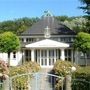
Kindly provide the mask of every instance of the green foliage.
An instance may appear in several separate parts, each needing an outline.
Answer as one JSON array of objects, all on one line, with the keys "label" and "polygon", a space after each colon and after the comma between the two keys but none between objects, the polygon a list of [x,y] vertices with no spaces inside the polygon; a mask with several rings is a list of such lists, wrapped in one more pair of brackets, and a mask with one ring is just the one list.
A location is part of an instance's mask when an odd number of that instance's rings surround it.
[{"label": "green foliage", "polygon": [[[65,61],[57,61],[54,66],[54,69],[53,69],[56,75],[57,74],[59,76],[63,76],[64,77],[69,74],[71,73],[72,77],[72,90],[89,90],[90,80],[90,66],[85,67],[81,67],[76,65],[73,65],[72,63]],[[56,88],[60,88],[62,85],[62,81],[58,79],[56,84]],[[72,66],[76,67],[76,71],[72,72],[71,71],[71,67],[74,67]]]},{"label": "green foliage", "polygon": [[71,29],[75,31],[77,33],[82,32],[80,31],[84,32],[88,32],[87,29],[86,25],[87,21],[87,19],[83,17],[78,17],[71,20],[72,21],[65,20],[63,23]]},{"label": "green foliage", "polygon": [[62,22],[64,22],[66,20],[70,21],[74,18],[66,16],[65,16],[57,16],[56,19]]},{"label": "green foliage", "polygon": [[[40,70],[40,66],[35,62],[26,62],[26,63],[20,66],[16,67],[11,67],[10,70],[10,74],[9,72],[10,77],[17,75],[26,74],[24,73],[29,73],[38,72],[36,71]],[[21,90],[21,89],[28,90],[27,86],[28,84],[28,75],[21,75],[23,76],[18,76],[12,79],[13,85],[14,90],[16,90],[20,89]],[[31,80],[32,77],[30,74],[29,77]],[[29,81],[30,81],[30,80],[29,80]]]},{"label": "green foliage", "polygon": [[10,66],[10,53],[16,51],[20,48],[20,43],[19,39],[16,35],[11,32],[5,32],[1,34],[0,37],[0,52],[3,52],[8,53],[8,63]]},{"label": "green foliage", "polygon": [[6,32],[0,35],[0,51],[3,52],[7,52],[5,53],[12,52],[18,50],[20,46],[20,42],[18,37],[14,34],[11,32]]},{"label": "green foliage", "polygon": [[86,66],[88,67],[81,67],[76,70],[77,71],[73,73],[74,78],[79,79],[85,79],[86,81],[90,81],[90,66]]},{"label": "green foliage", "polygon": [[[29,30],[27,29],[29,28],[35,23],[40,20],[38,19],[40,18],[31,18],[23,17],[25,18],[21,18],[16,20],[11,20],[0,22],[0,33],[1,33],[9,31],[14,33],[18,35],[25,31],[25,30]],[[64,21],[64,24],[73,30],[75,30],[77,32],[84,31],[85,32],[89,32],[90,30],[89,28],[85,28],[89,26],[90,26],[89,22],[88,21],[86,25],[86,19],[85,21],[83,17],[83,20],[80,16],[76,17],[61,16],[56,16],[55,18],[59,21],[63,23]]]},{"label": "green foliage", "polygon": [[90,0],[80,0],[83,5],[84,6],[79,7],[84,10],[84,12],[90,15]]},{"label": "green foliage", "polygon": [[[53,69],[55,74],[59,76],[64,77],[69,74],[72,74],[73,73],[72,68],[73,67],[79,68],[79,67],[75,65],[68,61],[66,61],[58,60],[55,64]],[[62,83],[64,87],[64,83],[61,82],[63,82],[62,79],[57,79],[56,88],[56,90],[58,90],[58,88],[63,88],[62,87]],[[60,90],[61,90],[62,89],[60,89]]]},{"label": "green foliage", "polygon": [[73,89],[71,90],[78,90],[76,89],[85,90],[89,90],[90,88],[89,89],[90,85],[89,87],[90,83],[90,66],[86,66],[88,67],[81,67],[76,70],[77,71],[72,74],[73,78],[72,87]]},{"label": "green foliage", "polygon": [[75,49],[84,53],[87,53],[90,49],[90,34],[84,33],[85,32],[82,32],[78,33],[78,34],[75,40],[73,45]]},{"label": "green foliage", "polygon": [[11,67],[10,70],[10,76],[14,76],[15,75],[27,73],[32,72],[37,72],[40,68],[40,66],[35,62],[27,62],[23,64],[23,65],[15,67]]},{"label": "green foliage", "polygon": [[38,18],[31,18],[23,17],[25,18],[21,18],[16,20],[11,20],[0,22],[0,33],[6,32],[9,31],[14,33],[18,35],[19,34],[23,32],[29,28],[40,19]]},{"label": "green foliage", "polygon": [[53,69],[56,75],[57,74],[59,76],[63,76],[63,77],[69,74],[71,74],[71,69],[73,66],[77,67],[75,66],[77,65],[73,65],[71,62],[67,61],[58,60],[55,64]]},{"label": "green foliage", "polygon": [[19,76],[21,77],[17,77],[13,79],[12,80],[12,86],[14,90],[28,90],[28,77],[26,76]]},{"label": "green foliage", "polygon": [[86,13],[88,14],[84,17],[88,19],[87,23],[86,24],[87,29],[86,27],[87,34],[88,33],[90,33],[90,0],[78,0],[84,5],[79,8],[81,9]]}]

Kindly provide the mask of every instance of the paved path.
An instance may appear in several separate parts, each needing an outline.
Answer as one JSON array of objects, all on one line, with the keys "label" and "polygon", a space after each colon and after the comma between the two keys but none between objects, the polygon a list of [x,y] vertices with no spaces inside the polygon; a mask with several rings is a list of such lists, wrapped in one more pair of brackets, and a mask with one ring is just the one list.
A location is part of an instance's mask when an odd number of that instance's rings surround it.
[{"label": "paved path", "polygon": [[[52,70],[50,69],[42,69],[38,72],[37,76],[36,74],[35,76],[31,82],[31,89],[29,90],[54,90],[51,83],[49,83],[53,81],[54,80],[49,81],[50,77],[51,76],[46,75]],[[41,74],[40,75],[40,73],[41,73]]]}]

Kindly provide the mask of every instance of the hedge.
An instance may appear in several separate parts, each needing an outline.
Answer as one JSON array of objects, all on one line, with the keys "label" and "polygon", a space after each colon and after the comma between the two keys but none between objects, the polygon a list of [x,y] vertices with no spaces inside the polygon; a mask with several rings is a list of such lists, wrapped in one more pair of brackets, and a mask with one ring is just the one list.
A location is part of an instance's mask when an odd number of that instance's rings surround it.
[{"label": "hedge", "polygon": [[86,66],[88,67],[80,67],[80,68],[75,71],[77,72],[74,72],[72,76],[73,80],[72,85],[72,90],[77,90],[75,89],[84,90],[90,90],[90,66]]}]

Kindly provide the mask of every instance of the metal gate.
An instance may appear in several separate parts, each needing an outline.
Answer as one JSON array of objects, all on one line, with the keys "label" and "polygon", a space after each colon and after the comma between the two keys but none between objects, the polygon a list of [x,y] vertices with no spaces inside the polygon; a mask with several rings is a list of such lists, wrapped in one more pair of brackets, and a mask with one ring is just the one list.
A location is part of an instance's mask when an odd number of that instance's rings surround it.
[{"label": "metal gate", "polygon": [[[45,73],[27,73],[25,74],[17,75],[10,78],[10,90],[63,90],[63,85],[64,77],[61,77],[56,75]],[[58,84],[59,82],[59,86]]]}]

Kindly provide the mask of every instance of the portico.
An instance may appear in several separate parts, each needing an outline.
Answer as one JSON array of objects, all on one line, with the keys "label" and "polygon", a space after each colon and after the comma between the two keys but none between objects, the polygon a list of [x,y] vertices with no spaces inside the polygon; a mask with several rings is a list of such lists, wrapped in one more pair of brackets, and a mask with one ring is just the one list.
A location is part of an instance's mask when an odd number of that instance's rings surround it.
[{"label": "portico", "polygon": [[56,61],[57,60],[61,59],[59,60],[65,60],[65,52],[64,54],[65,51],[64,50],[69,47],[69,44],[63,43],[56,41],[48,39],[45,39],[31,44],[26,45],[25,47],[30,50],[31,50],[31,61],[35,61],[40,64],[41,67],[52,67],[53,65]]}]

